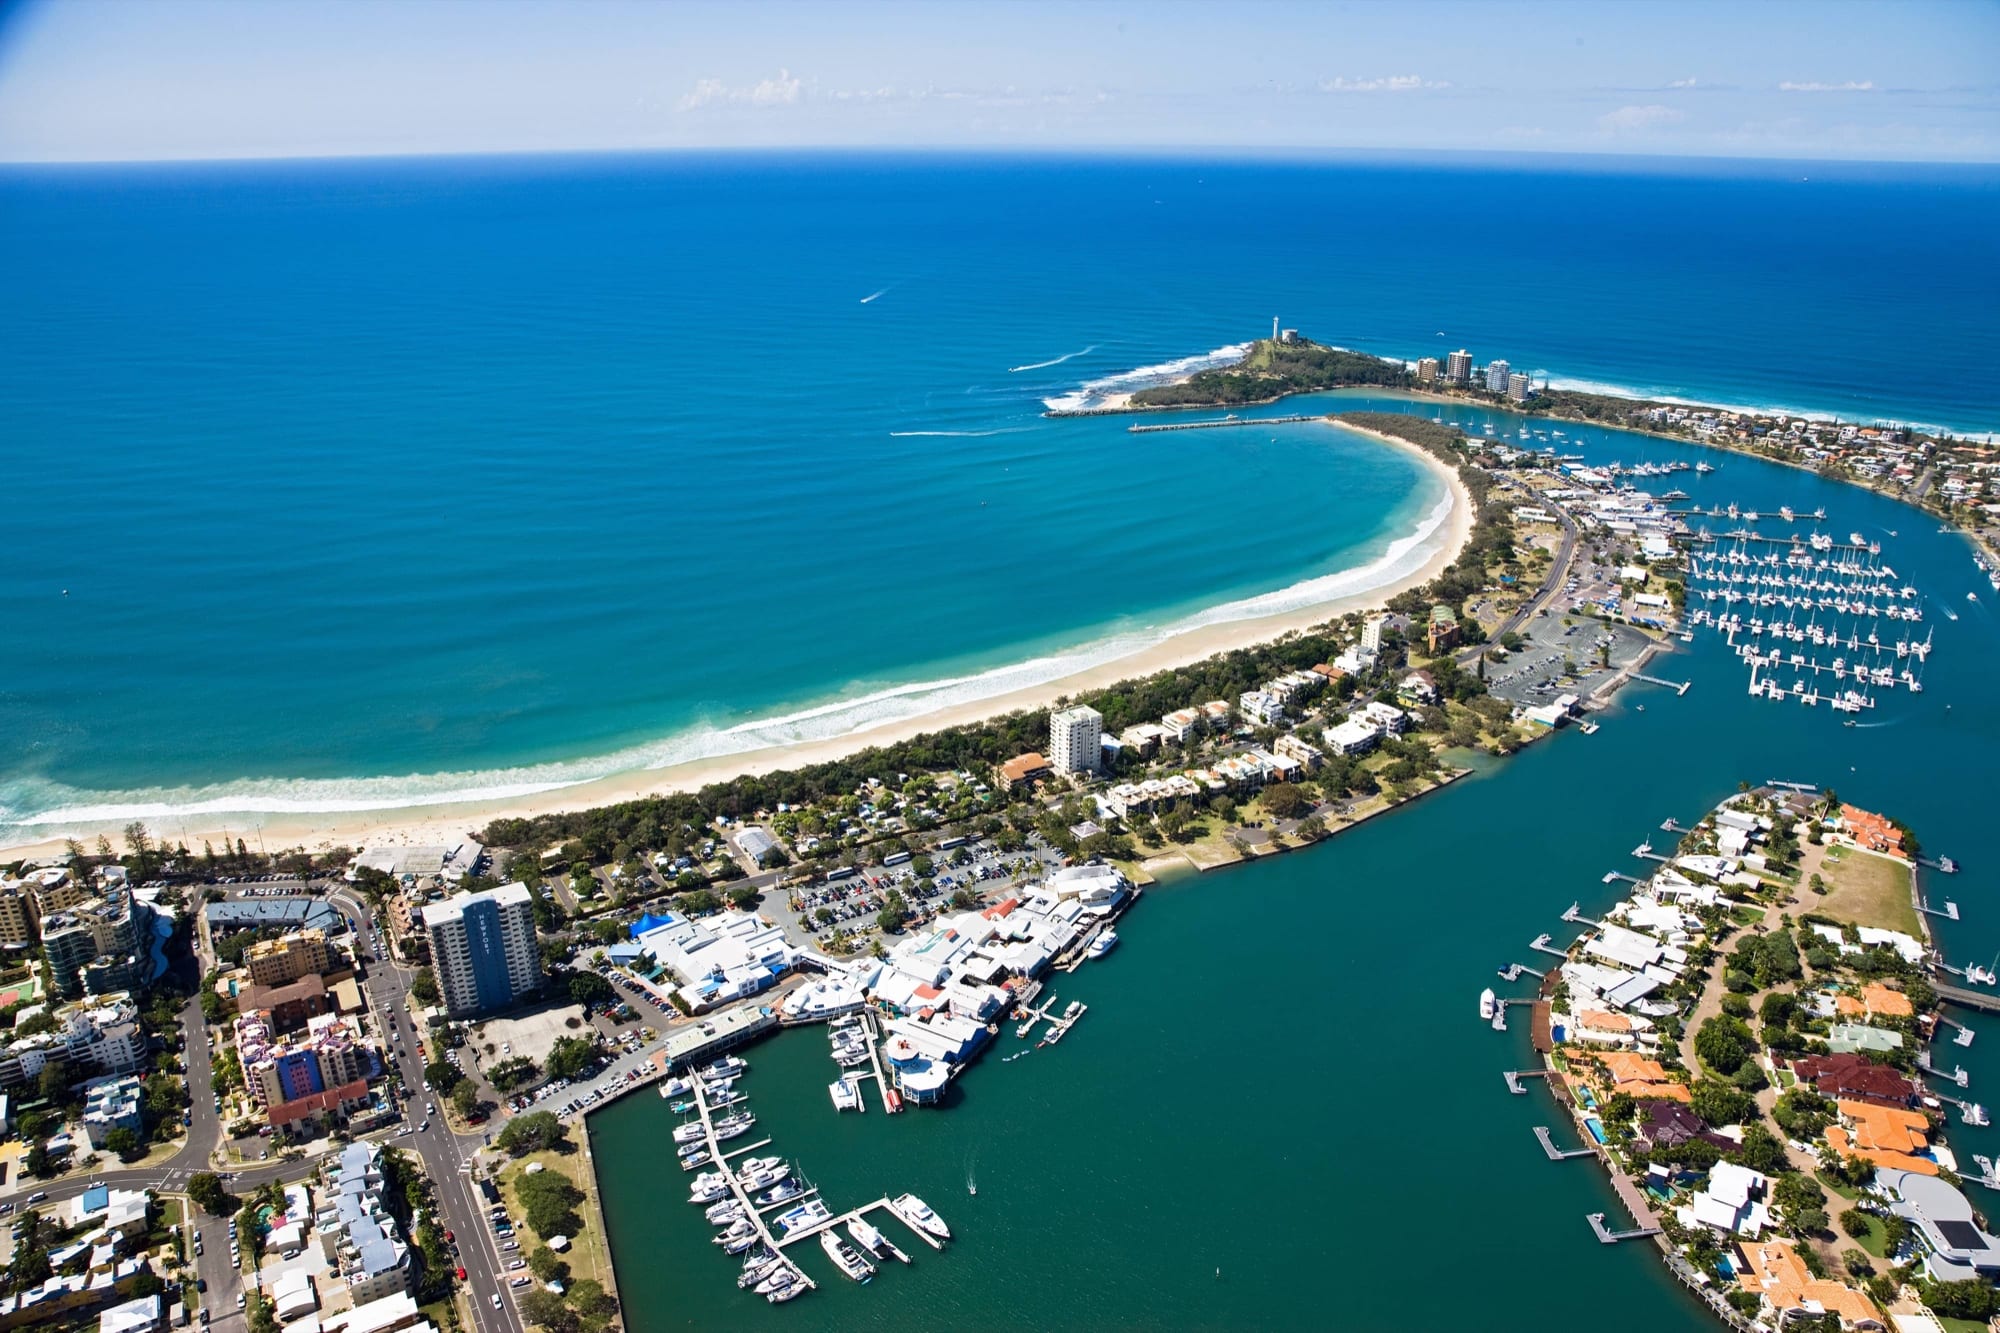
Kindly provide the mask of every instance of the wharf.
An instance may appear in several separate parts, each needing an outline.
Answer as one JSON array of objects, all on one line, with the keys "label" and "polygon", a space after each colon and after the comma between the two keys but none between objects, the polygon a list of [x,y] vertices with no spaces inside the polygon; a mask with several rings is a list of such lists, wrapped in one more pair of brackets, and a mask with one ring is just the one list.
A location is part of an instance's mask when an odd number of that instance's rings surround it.
[{"label": "wharf", "polygon": [[1615,882],[1623,882],[1637,886],[1643,885],[1645,881],[1621,872],[1612,871],[1605,874],[1602,882],[1608,884]]},{"label": "wharf", "polygon": [[1549,1127],[1545,1126],[1535,1126],[1534,1134],[1550,1160],[1557,1161],[1596,1155],[1596,1148],[1589,1146],[1566,1150],[1558,1149],[1553,1141]]},{"label": "wharf", "polygon": [[872,1074],[883,1101],[885,1114],[894,1114],[901,1109],[900,1100],[894,1096],[882,1066],[880,1046],[881,1036],[874,1011],[864,1011],[863,1025],[867,1035]]},{"label": "wharf", "polygon": [[1024,1010],[1026,1016],[1016,1026],[1016,1037],[1024,1039],[1030,1036],[1035,1024],[1045,1019],[1050,1010],[1059,1002],[1059,996],[1051,995],[1050,999],[1038,1008]]},{"label": "wharf", "polygon": [[1245,419],[1233,416],[1224,419],[1143,425],[1135,424],[1128,427],[1128,433],[1148,433],[1202,429],[1246,427],[1258,427],[1276,424],[1291,424],[1324,420],[1323,416],[1312,414],[1295,414],[1291,415]]},{"label": "wharf", "polygon": [[1952,1082],[1961,1089],[1969,1086],[1969,1076],[1962,1066],[1956,1066],[1949,1074],[1938,1068],[1931,1059],[1928,1052],[1919,1052],[1915,1062],[1916,1066],[1921,1072],[1943,1080]]},{"label": "wharf", "polygon": [[1079,1005],[1075,1013],[1052,1021],[1050,1028],[1044,1035],[1038,1045],[1043,1046],[1051,1046],[1061,1041],[1068,1032],[1088,1011],[1089,1005]]},{"label": "wharf", "polygon": [[1974,1030],[1965,1025],[1944,1017],[1940,1014],[1937,1019],[1940,1026],[1950,1027],[1955,1030],[1954,1044],[1963,1047],[1968,1047],[1973,1044],[1974,1036]]},{"label": "wharf", "polygon": [[835,1215],[789,1233],[775,1244],[780,1251],[785,1247],[816,1236],[822,1232],[851,1221],[865,1219],[868,1213],[881,1209],[896,1215],[887,1196],[841,1214]]}]

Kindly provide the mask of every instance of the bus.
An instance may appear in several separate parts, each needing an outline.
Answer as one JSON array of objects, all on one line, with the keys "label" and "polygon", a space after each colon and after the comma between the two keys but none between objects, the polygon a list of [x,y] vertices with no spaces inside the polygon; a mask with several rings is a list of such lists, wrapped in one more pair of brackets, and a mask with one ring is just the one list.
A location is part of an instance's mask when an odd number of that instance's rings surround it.
[{"label": "bus", "polygon": [[943,840],[937,846],[938,851],[950,851],[969,844],[970,838],[963,836],[958,836]]},{"label": "bus", "polygon": [[902,865],[910,862],[913,858],[913,854],[908,851],[899,851],[884,857],[882,863],[883,867],[890,867]]},{"label": "bus", "polygon": [[854,877],[858,872],[854,866],[841,866],[829,870],[824,877],[828,883],[836,882]]}]

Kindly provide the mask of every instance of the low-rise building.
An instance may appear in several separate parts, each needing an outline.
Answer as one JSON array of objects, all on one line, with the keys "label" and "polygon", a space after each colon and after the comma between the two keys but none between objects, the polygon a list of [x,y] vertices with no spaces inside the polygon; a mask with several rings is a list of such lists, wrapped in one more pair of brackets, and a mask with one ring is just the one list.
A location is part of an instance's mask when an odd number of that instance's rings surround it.
[{"label": "low-rise building", "polygon": [[85,1083],[86,1107],[82,1120],[87,1139],[94,1149],[103,1150],[106,1136],[113,1130],[123,1128],[143,1135],[143,1088],[137,1076],[125,1075],[92,1079]]},{"label": "low-rise building", "polygon": [[356,1307],[414,1292],[415,1266],[410,1247],[405,1243],[385,1199],[386,1182],[379,1145],[363,1140],[346,1145],[329,1174],[329,1182],[314,1219],[324,1257],[338,1269]]},{"label": "low-rise building", "polygon": [[258,941],[245,951],[242,962],[253,986],[271,988],[287,985],[309,975],[323,975],[333,970],[333,957],[326,932],[318,928],[308,928],[288,933],[274,940]]}]

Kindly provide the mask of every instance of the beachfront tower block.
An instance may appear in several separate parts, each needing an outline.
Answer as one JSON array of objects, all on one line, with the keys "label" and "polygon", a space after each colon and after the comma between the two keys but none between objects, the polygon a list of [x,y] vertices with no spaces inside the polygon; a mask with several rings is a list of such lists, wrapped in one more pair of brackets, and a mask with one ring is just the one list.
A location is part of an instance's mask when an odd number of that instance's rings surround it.
[{"label": "beachfront tower block", "polygon": [[1468,384],[1472,381],[1472,359],[1468,350],[1460,349],[1449,354],[1446,361],[1446,377],[1451,383],[1463,385]]},{"label": "beachfront tower block", "polygon": [[1496,359],[1488,364],[1486,376],[1486,387],[1489,392],[1504,393],[1508,387],[1511,370],[1510,363],[1503,359]]},{"label": "beachfront tower block", "polygon": [[1051,714],[1049,755],[1051,766],[1059,773],[1096,772],[1101,764],[1103,716],[1092,708],[1079,706]]},{"label": "beachfront tower block", "polygon": [[421,917],[430,942],[433,969],[445,1009],[453,1017],[504,1008],[537,989],[542,980],[530,891],[517,881],[483,893],[463,893],[424,908]]}]

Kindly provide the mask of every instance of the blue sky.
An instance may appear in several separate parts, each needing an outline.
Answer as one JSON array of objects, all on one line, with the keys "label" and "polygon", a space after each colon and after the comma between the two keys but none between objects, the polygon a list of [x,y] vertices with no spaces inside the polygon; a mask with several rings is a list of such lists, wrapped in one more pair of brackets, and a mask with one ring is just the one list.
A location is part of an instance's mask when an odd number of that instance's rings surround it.
[{"label": "blue sky", "polygon": [[1945,3],[1386,3],[846,3],[701,4],[262,0],[66,0],[10,6],[0,0],[0,161],[110,160],[707,147],[926,147],[1066,149],[1356,149],[1572,152],[1915,161],[2000,161],[2000,5],[1980,0]]}]

